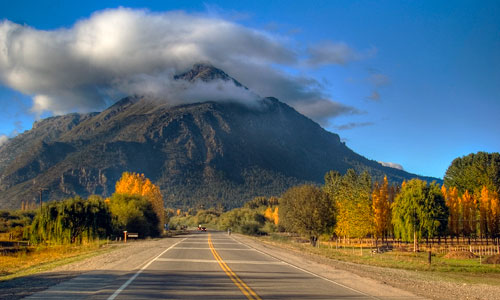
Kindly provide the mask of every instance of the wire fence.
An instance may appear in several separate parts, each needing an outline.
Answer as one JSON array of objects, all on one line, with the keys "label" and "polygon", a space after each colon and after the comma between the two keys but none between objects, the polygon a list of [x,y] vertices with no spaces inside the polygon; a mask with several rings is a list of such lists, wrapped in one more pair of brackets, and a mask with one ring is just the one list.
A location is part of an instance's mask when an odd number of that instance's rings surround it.
[{"label": "wire fence", "polygon": [[[500,254],[500,239],[491,239],[446,238],[432,239],[421,241],[417,244],[418,251],[431,251],[435,253],[445,254],[449,252],[471,252],[479,256],[483,256]],[[339,238],[335,238],[328,241],[322,241],[318,243],[318,247],[326,247],[332,249],[358,248],[371,249],[375,252],[395,251],[408,252],[414,251],[414,242],[404,242],[394,239],[377,240],[372,238],[357,239]]]}]

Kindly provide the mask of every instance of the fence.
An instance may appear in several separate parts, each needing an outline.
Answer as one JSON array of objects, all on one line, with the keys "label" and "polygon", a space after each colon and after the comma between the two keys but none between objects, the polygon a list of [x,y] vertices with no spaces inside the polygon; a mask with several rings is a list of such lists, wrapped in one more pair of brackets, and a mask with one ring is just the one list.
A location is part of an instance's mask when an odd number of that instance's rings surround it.
[{"label": "fence", "polygon": [[[431,251],[435,253],[440,253],[444,254],[453,251],[464,251],[471,252],[479,256],[484,256],[500,254],[500,239],[468,239],[464,238],[454,239],[446,238],[448,239],[441,238],[443,239],[432,239],[421,241],[418,245],[418,251]],[[383,241],[370,238],[359,239],[339,238],[334,238],[333,240],[319,242],[320,245],[330,248],[365,248],[389,250],[396,250],[406,252],[412,252],[414,246],[413,242],[403,242],[399,240],[391,239],[387,239]]]}]

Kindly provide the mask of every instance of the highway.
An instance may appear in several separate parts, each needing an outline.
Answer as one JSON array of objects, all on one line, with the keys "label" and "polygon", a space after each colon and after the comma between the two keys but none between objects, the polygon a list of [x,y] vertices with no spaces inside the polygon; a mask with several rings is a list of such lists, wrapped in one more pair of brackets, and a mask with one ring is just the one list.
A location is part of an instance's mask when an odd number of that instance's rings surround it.
[{"label": "highway", "polygon": [[63,298],[80,299],[105,299],[109,300],[134,299],[244,299],[256,300],[265,299],[378,299],[280,260],[247,245],[222,232],[197,232],[189,235],[170,240],[161,253],[131,272],[87,275],[79,277],[43,292],[32,295],[29,299],[59,299]]}]

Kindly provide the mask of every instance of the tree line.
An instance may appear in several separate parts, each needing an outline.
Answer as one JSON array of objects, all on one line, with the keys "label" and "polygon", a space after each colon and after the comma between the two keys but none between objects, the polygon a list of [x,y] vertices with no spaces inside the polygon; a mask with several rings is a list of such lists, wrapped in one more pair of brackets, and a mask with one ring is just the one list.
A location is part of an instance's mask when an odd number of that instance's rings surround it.
[{"label": "tree line", "polygon": [[323,185],[302,185],[292,187],[279,197],[257,197],[247,203],[242,207],[225,212],[221,209],[191,209],[187,212],[171,211],[171,227],[178,223],[195,226],[203,223],[224,230],[230,229],[250,234],[258,234],[279,231],[294,232],[308,238],[314,245],[320,236],[343,238],[358,238],[373,237],[376,241],[392,238],[407,242],[418,241],[437,237],[494,238],[500,237],[500,206],[499,202],[500,180],[500,154],[480,152],[455,159],[448,169],[444,177],[444,186],[434,182],[428,183],[419,179],[408,180],[399,184],[389,183],[386,176],[381,182],[373,182],[369,172],[358,173],[350,169],[343,175],[335,171],[327,172]]},{"label": "tree line", "polygon": [[163,228],[164,216],[163,199],[158,187],[142,174],[125,172],[116,184],[115,193],[110,197],[105,199],[99,196],[90,196],[87,200],[77,196],[61,201],[54,201],[43,205],[40,211],[35,216],[31,224],[25,231],[25,237],[35,243],[54,243],[58,244],[75,243],[123,235],[123,231],[138,233],[140,237],[158,236]]},{"label": "tree line", "polygon": [[280,224],[287,231],[296,232],[306,236],[314,243],[322,233],[346,238],[356,238],[373,237],[377,239],[391,237],[405,241],[412,241],[439,237],[496,238],[500,237],[500,154],[481,152],[455,159],[448,169],[444,178],[444,186],[439,186],[436,182],[430,183],[417,179],[406,181],[399,185],[390,185],[385,177],[383,182],[372,183],[370,175],[366,172],[358,174],[353,170],[348,170],[344,176],[332,170],[325,175],[325,184],[321,187],[307,185],[291,188],[279,199]]}]

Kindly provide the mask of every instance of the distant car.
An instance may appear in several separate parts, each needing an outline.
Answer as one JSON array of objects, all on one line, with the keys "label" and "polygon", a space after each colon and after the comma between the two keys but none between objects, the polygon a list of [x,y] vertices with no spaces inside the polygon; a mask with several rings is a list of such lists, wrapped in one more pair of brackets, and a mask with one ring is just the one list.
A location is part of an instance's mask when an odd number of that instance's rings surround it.
[{"label": "distant car", "polygon": [[202,231],[207,231],[206,227],[202,227],[201,230]]}]

